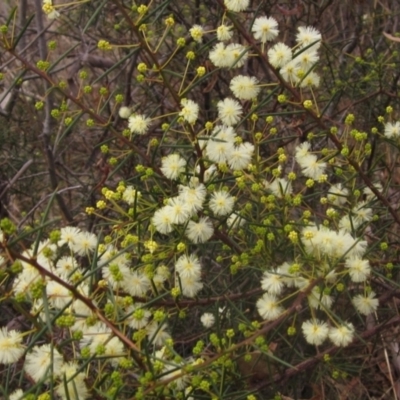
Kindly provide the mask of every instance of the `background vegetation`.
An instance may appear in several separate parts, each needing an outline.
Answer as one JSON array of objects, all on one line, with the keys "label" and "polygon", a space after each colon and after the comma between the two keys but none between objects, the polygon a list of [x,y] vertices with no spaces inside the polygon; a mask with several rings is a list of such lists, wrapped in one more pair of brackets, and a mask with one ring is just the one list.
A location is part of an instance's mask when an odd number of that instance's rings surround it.
[{"label": "background vegetation", "polygon": [[[0,4],[0,121],[0,188],[1,242],[0,353],[1,389],[3,398],[132,399],[392,399],[400,396],[398,239],[399,235],[399,45],[400,4],[392,1],[254,1],[237,13],[231,8],[244,1],[192,0],[42,2],[38,0],[7,1]],[[245,167],[235,168],[232,158],[213,159],[210,142],[218,146],[221,121],[220,101],[235,97],[230,80],[240,75],[257,78],[257,95],[237,100],[243,110],[233,128],[235,149],[246,143],[253,148]],[[318,58],[293,82],[284,78],[280,67],[273,67],[268,52],[278,41],[286,44],[298,58],[318,45]],[[231,27],[232,38],[225,42],[241,44],[234,63],[221,68],[211,56],[219,41],[215,30],[222,24]],[[311,339],[305,330],[307,321],[325,322],[331,333],[338,326],[353,332],[342,341]],[[262,16],[272,17],[278,22],[279,34],[266,44],[253,35],[255,23]],[[182,210],[182,222],[159,222],[160,210],[184,199],[195,211]],[[234,206],[227,212],[218,213],[212,199],[218,191],[234,196]],[[300,47],[298,27],[314,27],[323,38]],[[311,173],[300,161],[299,150],[308,143],[315,158]],[[179,154],[180,166],[166,167],[166,156]],[[319,75],[319,83],[308,87],[304,84],[312,72]],[[357,295],[369,304],[355,306]],[[134,122],[131,115],[143,118],[143,126]],[[192,28],[201,25],[199,37]],[[190,225],[201,233],[190,234]],[[13,331],[21,341],[8,337]],[[199,269],[191,276],[186,269]]]}]

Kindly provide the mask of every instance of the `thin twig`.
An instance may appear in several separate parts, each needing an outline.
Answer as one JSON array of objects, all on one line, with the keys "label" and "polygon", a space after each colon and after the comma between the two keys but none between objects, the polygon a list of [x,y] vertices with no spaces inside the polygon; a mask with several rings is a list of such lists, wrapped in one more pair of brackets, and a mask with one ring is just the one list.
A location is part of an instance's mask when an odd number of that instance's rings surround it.
[{"label": "thin twig", "polygon": [[17,173],[12,179],[6,186],[0,194],[0,201],[6,193],[11,187],[20,177],[27,169],[33,162],[33,159],[30,159],[23,165]]}]

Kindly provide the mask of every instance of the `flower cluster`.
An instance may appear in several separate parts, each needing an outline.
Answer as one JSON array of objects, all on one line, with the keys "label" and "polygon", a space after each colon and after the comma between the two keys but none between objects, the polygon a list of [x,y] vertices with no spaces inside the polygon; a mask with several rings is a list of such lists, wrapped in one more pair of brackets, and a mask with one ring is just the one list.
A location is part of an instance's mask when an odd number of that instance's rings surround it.
[{"label": "flower cluster", "polygon": [[318,87],[320,82],[320,76],[312,70],[318,61],[319,57],[317,52],[321,42],[321,35],[314,27],[299,27],[296,39],[297,45],[292,49],[282,42],[278,42],[269,49],[267,53],[269,62],[273,67],[278,69],[281,76],[289,83],[294,86],[300,85],[300,87]]},{"label": "flower cluster", "polygon": [[[126,15],[132,16],[132,34],[140,32],[134,45],[121,35],[122,47],[137,49],[135,92],[148,97],[149,101],[121,107],[123,97],[104,102],[105,86],[96,112],[109,112],[111,138],[101,144],[107,182],[93,189],[87,209],[90,231],[83,228],[84,220],[52,231],[45,240],[46,224],[14,235],[13,229],[0,233],[1,252],[0,263],[10,278],[9,292],[35,322],[34,328],[58,327],[47,336],[41,333],[30,343],[31,334],[4,327],[0,329],[0,364],[20,363],[31,384],[48,386],[59,397],[67,399],[90,399],[94,392],[113,398],[127,394],[139,399],[165,397],[169,398],[219,397],[213,388],[237,387],[240,360],[251,361],[250,351],[272,354],[266,341],[288,342],[280,328],[301,338],[302,353],[314,355],[316,345],[351,346],[359,337],[364,319],[378,312],[383,303],[375,278],[391,277],[393,265],[389,260],[388,244],[382,238],[392,235],[387,202],[380,198],[388,191],[386,182],[365,162],[372,151],[368,133],[356,131],[352,113],[343,119],[325,118],[327,93],[318,98],[323,81],[315,70],[322,56],[322,33],[310,26],[299,26],[293,34],[291,47],[279,40],[281,19],[257,14],[260,10],[248,9],[250,0],[224,0],[225,9],[215,27],[204,25],[175,26],[173,15],[167,15],[162,36],[150,29],[152,18],[157,18],[157,30],[164,10],[149,14],[150,5],[133,6]],[[379,117],[384,130],[374,137],[392,144],[400,137],[400,122]],[[44,0],[43,10],[51,19],[59,16],[50,0]],[[122,377],[128,377],[126,393]],[[10,398],[24,396],[18,390]],[[186,48],[185,63],[179,58]],[[94,106],[86,109],[95,117]],[[248,352],[242,358],[236,351]]]}]

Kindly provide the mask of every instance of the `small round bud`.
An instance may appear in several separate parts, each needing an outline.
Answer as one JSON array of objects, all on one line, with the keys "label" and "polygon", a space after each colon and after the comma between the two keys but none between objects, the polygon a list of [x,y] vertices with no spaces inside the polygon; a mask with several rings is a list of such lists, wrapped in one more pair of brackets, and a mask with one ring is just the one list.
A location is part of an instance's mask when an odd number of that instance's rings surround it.
[{"label": "small round bud", "polygon": [[142,63],[139,63],[137,68],[140,73],[145,73],[147,70],[147,65],[145,63],[141,62]]},{"label": "small round bud", "polygon": [[99,40],[97,46],[99,49],[104,50],[112,50],[112,46],[111,45],[108,41],[104,40]]},{"label": "small round bud", "polygon": [[57,42],[53,40],[54,41],[50,41],[47,46],[48,46],[48,49],[51,50],[55,50],[57,46]]},{"label": "small round bud", "polygon": [[172,27],[175,23],[174,19],[172,16],[165,19],[165,25],[168,27]]},{"label": "small round bud", "polygon": [[205,67],[201,66],[197,68],[197,74],[200,78],[201,77],[206,73],[206,71]]},{"label": "small round bud", "polygon": [[140,13],[138,14],[142,16],[147,13],[148,9],[149,8],[145,5],[141,5],[137,8],[137,12]]},{"label": "small round bud", "polygon": [[105,87],[101,87],[99,90],[100,95],[105,96],[109,95],[107,94],[109,93],[107,88]]},{"label": "small round bud", "polygon": [[43,109],[44,105],[45,104],[41,101],[39,101],[35,103],[35,106],[36,110],[40,110]]},{"label": "small round bud", "polygon": [[51,116],[54,118],[59,118],[60,116],[60,111],[58,109],[55,109],[51,110]]},{"label": "small round bud", "polygon": [[182,38],[178,38],[177,43],[178,47],[184,47],[186,45],[186,41],[185,38],[181,37]]},{"label": "small round bud", "polygon": [[286,102],[287,100],[286,96],[284,94],[280,94],[282,95],[279,95],[277,99],[280,104],[281,102],[281,104]]},{"label": "small round bud", "polygon": [[188,51],[186,54],[186,58],[189,60],[194,60],[196,57],[196,53],[195,55],[194,51]]}]

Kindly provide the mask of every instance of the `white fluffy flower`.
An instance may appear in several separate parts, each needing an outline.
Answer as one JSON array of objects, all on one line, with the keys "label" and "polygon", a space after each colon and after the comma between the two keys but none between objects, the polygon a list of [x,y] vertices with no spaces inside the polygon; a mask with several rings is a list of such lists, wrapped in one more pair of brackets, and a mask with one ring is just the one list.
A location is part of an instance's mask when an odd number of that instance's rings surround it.
[{"label": "white fluffy flower", "polygon": [[65,307],[72,299],[71,294],[67,288],[59,283],[54,281],[49,281],[46,286],[46,294],[50,304],[57,309],[61,309]]},{"label": "white fluffy flower", "polygon": [[[217,169],[217,168],[215,164],[212,164],[211,166],[204,171],[204,177],[203,175],[204,182],[208,182],[213,176],[216,173]],[[200,167],[198,172],[199,173],[200,171]]]},{"label": "white fluffy flower", "polygon": [[132,133],[136,133],[140,135],[147,133],[151,120],[144,115],[134,114],[129,117],[128,122],[128,126]]},{"label": "white fluffy flower", "polygon": [[316,73],[313,71],[312,71],[309,73],[301,80],[300,87],[303,88],[319,87],[320,81],[320,76]]},{"label": "white fluffy flower", "polygon": [[218,141],[210,139],[207,144],[205,151],[205,156],[211,161],[217,163],[225,163],[230,157],[234,149],[234,144],[231,142],[222,141]]},{"label": "white fluffy flower", "polygon": [[71,256],[63,256],[57,261],[56,266],[56,270],[58,275],[63,278],[66,279],[71,276],[71,275],[74,271],[78,270],[78,264],[75,258]]},{"label": "white fluffy flower", "polygon": [[24,368],[28,375],[36,382],[42,380],[46,375],[48,379],[51,371],[56,376],[62,373],[61,368],[63,361],[62,355],[50,344],[43,344],[45,345],[33,347],[32,351],[27,354],[25,360]]},{"label": "white fluffy flower", "polygon": [[75,242],[71,244],[71,250],[76,254],[82,256],[88,255],[90,253],[94,252],[97,246],[98,240],[97,236],[95,234],[88,232],[80,232],[75,239]]},{"label": "white fluffy flower", "polygon": [[363,282],[370,276],[371,268],[368,260],[363,259],[356,257],[352,257],[347,259],[345,263],[345,267],[349,269],[349,274],[352,281],[357,283],[359,282]]},{"label": "white fluffy flower", "polygon": [[162,207],[162,208],[156,211],[152,219],[152,223],[155,227],[157,231],[163,234],[165,234],[170,233],[173,229],[173,219],[170,213],[170,209],[167,207]]},{"label": "white fluffy flower", "polygon": [[168,200],[167,208],[168,212],[171,217],[173,224],[182,224],[186,223],[189,218],[191,217],[192,213],[192,209],[189,204],[186,203],[182,198],[178,196]]},{"label": "white fluffy flower", "polygon": [[330,309],[333,303],[333,300],[332,296],[325,294],[322,290],[321,294],[321,289],[318,287],[314,287],[311,292],[309,296],[307,297],[308,299],[309,306],[316,309],[321,308],[326,309]]},{"label": "white fluffy flower", "polygon": [[353,303],[358,312],[366,316],[370,314],[376,310],[379,304],[379,300],[375,297],[375,293],[371,291],[368,295],[364,296],[360,294],[361,295],[356,295],[353,299]]},{"label": "white fluffy flower", "polygon": [[175,265],[175,269],[181,278],[190,278],[199,279],[201,275],[201,265],[199,259],[194,255],[187,256],[187,255],[180,256]]},{"label": "white fluffy flower", "polygon": [[244,65],[245,62],[248,58],[248,49],[244,46],[238,43],[231,43],[226,47],[227,55],[227,61],[228,65],[227,66],[231,68],[233,67],[238,68]]},{"label": "white fluffy flower", "polygon": [[284,310],[282,306],[280,306],[278,302],[278,298],[274,295],[269,294],[265,293],[256,303],[257,310],[262,318],[267,321],[272,321],[278,318],[282,314]]},{"label": "white fluffy flower", "polygon": [[23,338],[21,334],[15,330],[9,330],[5,327],[0,329],[0,364],[9,364],[17,362],[22,356],[25,350],[25,346],[21,343]]},{"label": "white fluffy flower", "polygon": [[339,326],[335,328],[331,328],[329,334],[329,338],[335,346],[340,346],[344,347],[348,345],[353,341],[354,333],[354,327],[351,323],[347,323],[346,325]]},{"label": "white fluffy flower", "polygon": [[273,47],[269,49],[267,55],[268,55],[268,59],[271,65],[276,68],[280,68],[288,63],[292,60],[292,53],[291,49],[285,44],[280,42],[276,43]]},{"label": "white fluffy flower", "polygon": [[274,40],[277,36],[279,32],[278,28],[278,24],[275,18],[262,16],[257,18],[254,22],[252,29],[253,35],[256,40],[260,40],[263,43]]},{"label": "white fluffy flower", "polygon": [[248,58],[247,48],[241,44],[235,43],[229,44],[226,48],[223,42],[218,42],[209,53],[209,57],[211,61],[216,67],[223,68],[238,68],[242,66]]},{"label": "white fluffy flower", "polygon": [[181,104],[183,108],[179,114],[179,116],[183,117],[184,120],[190,124],[194,124],[196,121],[198,117],[199,109],[199,105],[193,101],[188,99],[181,99]]},{"label": "white fluffy flower", "polygon": [[164,345],[166,341],[167,340],[171,338],[170,334],[167,332],[168,326],[166,323],[159,323],[155,321],[153,321],[146,327],[147,335],[149,342],[153,344],[155,346],[160,347]]},{"label": "white fluffy flower", "polygon": [[261,281],[261,285],[262,289],[272,295],[277,295],[281,293],[284,288],[284,280],[283,276],[275,271],[270,272],[266,271],[265,273],[264,271],[263,277]]},{"label": "white fluffy flower", "polygon": [[183,172],[186,165],[186,160],[182,158],[179,154],[170,154],[162,159],[161,173],[162,172],[168,179],[174,180],[178,179],[179,175]]},{"label": "white fluffy flower", "polygon": [[283,198],[286,194],[291,194],[293,190],[292,187],[291,182],[287,180],[284,178],[276,178],[272,183],[266,184],[268,190],[270,190],[273,194],[279,198]]},{"label": "white fluffy flower", "polygon": [[104,323],[100,322],[96,322],[95,324],[91,326],[84,330],[82,338],[80,342],[81,347],[88,347],[91,354],[95,354],[99,346],[103,346],[111,337],[111,331]]},{"label": "white fluffy flower", "polygon": [[307,50],[318,49],[321,43],[321,33],[313,27],[309,26],[307,27],[299,27],[298,29],[298,33],[296,36],[296,40],[299,45],[303,48],[315,43],[312,47]]},{"label": "white fluffy flower", "polygon": [[181,288],[182,290],[182,295],[188,297],[192,298],[194,297],[200,292],[204,285],[203,284],[200,280],[200,278],[190,277],[186,277],[188,278],[182,277],[184,278],[180,278],[180,285],[177,281],[176,286]]},{"label": "white fluffy flower", "polygon": [[147,309],[143,308],[144,304],[139,302],[135,302],[133,306],[128,307],[127,311],[128,317],[126,320],[129,326],[133,328],[134,329],[141,329],[145,327],[148,323],[151,316],[151,312]]},{"label": "white fluffy flower", "polygon": [[62,246],[66,243],[71,249],[71,245],[77,241],[75,240],[79,237],[78,236],[81,231],[79,228],[67,226],[60,229],[60,239],[58,242],[58,246]]},{"label": "white fluffy flower", "polygon": [[234,148],[234,142],[236,135],[232,127],[217,125],[213,130],[212,135],[207,142],[205,150],[205,156],[215,163],[225,163],[230,156]]},{"label": "white fluffy flower", "polygon": [[225,191],[216,191],[212,193],[209,205],[210,208],[214,214],[220,216],[224,216],[230,214],[233,210],[235,198]]},{"label": "white fluffy flower", "polygon": [[307,51],[303,51],[295,57],[294,61],[298,62],[299,66],[304,72],[308,72],[317,62],[320,59],[316,50],[305,50]]},{"label": "white fluffy flower", "polygon": [[388,122],[385,124],[384,133],[385,136],[390,139],[391,138],[398,138],[400,135],[400,121],[395,121],[397,122]]},{"label": "white fluffy flower", "polygon": [[234,129],[230,126],[220,125],[216,125],[212,131],[212,135],[210,139],[211,140],[234,143],[237,136]]},{"label": "white fluffy flower", "polygon": [[16,389],[16,390],[12,392],[9,396],[8,400],[23,400],[24,398],[25,397],[22,389]]},{"label": "white fluffy flower", "polygon": [[327,197],[329,201],[330,202],[335,205],[340,206],[345,204],[347,200],[348,192],[349,194],[348,189],[344,188],[343,187],[341,183],[339,183],[331,186],[328,193]]},{"label": "white fluffy flower", "polygon": [[223,124],[230,126],[234,125],[238,123],[243,112],[242,107],[238,101],[231,98],[226,98],[223,100],[218,102],[217,106],[218,110],[218,115]]},{"label": "white fluffy flower", "polygon": [[339,221],[338,225],[340,229],[346,232],[351,233],[351,232],[359,227],[360,226],[356,224],[355,220],[348,215],[344,215]]},{"label": "white fluffy flower", "polygon": [[295,150],[295,158],[297,162],[301,165],[303,159],[308,156],[311,148],[311,144],[309,142],[305,141],[297,146]]},{"label": "white fluffy flower", "polygon": [[120,118],[124,119],[128,119],[131,114],[131,109],[129,107],[123,106],[119,109],[119,114]]},{"label": "white fluffy flower", "polygon": [[230,60],[228,56],[228,52],[225,47],[224,43],[221,42],[216,44],[210,52],[209,57],[212,63],[217,67],[221,68],[225,68],[230,66]]},{"label": "white fluffy flower", "polygon": [[134,205],[136,200],[141,197],[141,193],[135,189],[132,185],[128,185],[125,189],[122,195],[122,200],[123,200],[129,205]]},{"label": "white fluffy flower", "polygon": [[304,158],[301,165],[303,174],[307,177],[315,180],[319,180],[320,178],[325,172],[327,165],[325,162],[319,161],[315,155],[311,154],[310,155]]},{"label": "white fluffy flower", "polygon": [[129,264],[128,258],[127,258],[125,253],[121,252],[120,254],[119,251],[116,247],[111,245],[107,245],[105,250],[100,256],[101,266],[105,265],[111,262],[112,263],[117,263],[118,265],[122,265],[127,267]]},{"label": "white fluffy flower", "polygon": [[244,11],[249,5],[250,0],[224,0],[224,3],[227,9],[231,11],[238,12]]},{"label": "white fluffy flower", "polygon": [[324,322],[317,320],[309,320],[302,323],[302,329],[305,339],[309,344],[320,345],[324,342],[328,335],[329,329],[328,325]]},{"label": "white fluffy flower", "polygon": [[228,161],[229,166],[234,170],[242,170],[246,168],[249,164],[252,158],[254,150],[254,145],[248,142],[246,142],[234,147],[229,156]]},{"label": "white fluffy flower", "polygon": [[[188,384],[189,379],[189,375],[183,372],[182,368],[180,366],[176,366],[171,364],[166,364],[162,372],[162,376],[160,378],[161,381],[168,381],[172,383],[175,389],[175,386],[177,390],[182,391],[185,389]],[[188,396],[187,399],[193,399],[193,396]],[[189,387],[189,392],[191,387]]]},{"label": "white fluffy flower", "polygon": [[241,75],[238,75],[231,80],[230,84],[230,88],[233,93],[238,99],[245,100],[250,100],[258,96],[260,89],[260,87],[256,85],[258,84],[258,80],[254,77],[245,76]]},{"label": "white fluffy flower", "polygon": [[232,26],[228,26],[223,24],[219,26],[216,31],[217,35],[217,39],[220,41],[226,41],[231,39],[233,35],[232,28]]},{"label": "white fluffy flower", "polygon": [[355,221],[357,225],[361,225],[362,223],[371,221],[371,220],[373,216],[373,212],[371,208],[367,207],[367,203],[363,201],[361,201],[354,207],[353,207],[351,211],[354,216]]},{"label": "white fluffy flower", "polygon": [[90,395],[85,382],[85,373],[81,372],[77,373],[78,369],[78,365],[73,362],[69,362],[62,365],[61,370],[61,374],[65,379],[56,387],[55,391],[59,397],[63,400],[83,400],[89,398]]},{"label": "white fluffy flower", "polygon": [[105,350],[104,354],[107,358],[107,361],[111,361],[112,365],[117,366],[118,364],[119,359],[125,355],[126,355],[123,342],[118,338],[118,337],[114,336],[112,338],[105,343]]},{"label": "white fluffy flower", "polygon": [[205,313],[200,317],[201,322],[205,328],[209,328],[213,326],[215,322],[215,318],[213,314],[211,313]]},{"label": "white fluffy flower", "polygon": [[203,243],[210,239],[214,233],[214,229],[212,223],[208,217],[201,217],[198,222],[193,221],[189,221],[185,233],[188,238],[194,243]]},{"label": "white fluffy flower", "polygon": [[146,293],[150,288],[151,286],[149,278],[143,273],[136,271],[132,271],[128,276],[124,277],[123,288],[132,296],[144,297]]},{"label": "white fluffy flower", "polygon": [[286,64],[282,66],[279,72],[283,79],[288,82],[293,86],[294,86],[299,82],[299,78],[298,74],[301,69],[300,68],[296,60],[291,60]]},{"label": "white fluffy flower", "polygon": [[191,212],[196,212],[202,210],[205,199],[207,194],[207,190],[204,184],[200,184],[194,187],[183,186],[179,186],[179,197],[182,202],[186,204],[190,208]]},{"label": "white fluffy flower", "polygon": [[[375,193],[369,187],[365,187],[363,190],[364,195],[366,196],[366,200],[369,201],[377,199]],[[379,182],[375,182],[373,185],[375,189],[379,192],[381,192],[383,191],[383,187],[382,186]]]},{"label": "white fluffy flower", "polygon": [[204,33],[204,28],[200,25],[193,25],[193,26],[189,31],[191,36],[195,42],[202,43],[202,41]]},{"label": "white fluffy flower", "polygon": [[228,218],[227,221],[227,225],[229,229],[236,229],[244,225],[246,221],[245,219],[241,217],[237,214],[236,213],[232,213]]}]

